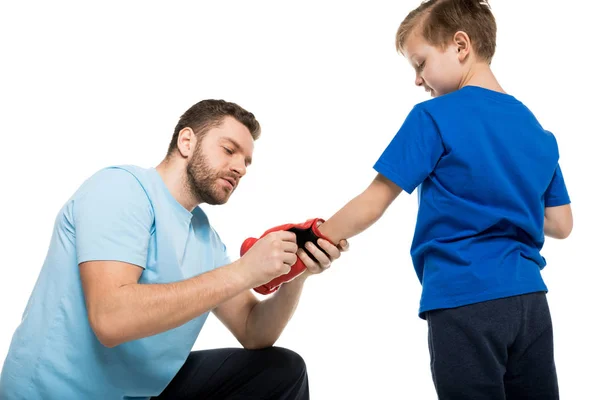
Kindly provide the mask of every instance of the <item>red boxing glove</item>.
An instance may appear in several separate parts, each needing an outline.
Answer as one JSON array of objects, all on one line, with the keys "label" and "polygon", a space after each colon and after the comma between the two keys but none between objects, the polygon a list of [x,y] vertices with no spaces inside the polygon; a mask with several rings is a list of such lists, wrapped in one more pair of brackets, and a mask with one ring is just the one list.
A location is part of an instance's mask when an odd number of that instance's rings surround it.
[{"label": "red boxing glove", "polygon": [[[318,218],[308,220],[301,224],[287,224],[275,227],[268,230],[258,239],[252,237],[248,238],[242,243],[240,251],[240,256],[242,256],[261,238],[272,232],[279,231],[290,231],[296,234],[296,242],[299,248],[304,247],[305,243],[310,241],[322,251],[324,250],[317,244],[318,237],[331,241],[322,235],[316,224],[325,220]],[[307,268],[299,257],[288,273],[275,278],[269,282],[253,289],[257,292],[264,295],[275,292],[282,284],[292,280],[303,272]],[[313,260],[317,261],[311,253],[307,251],[307,255],[311,257]]]}]

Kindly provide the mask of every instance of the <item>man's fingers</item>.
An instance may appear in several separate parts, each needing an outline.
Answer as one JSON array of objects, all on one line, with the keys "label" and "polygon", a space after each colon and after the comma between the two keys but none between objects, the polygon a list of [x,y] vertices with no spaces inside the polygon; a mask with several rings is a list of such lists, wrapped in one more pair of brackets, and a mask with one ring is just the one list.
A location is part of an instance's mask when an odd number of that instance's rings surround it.
[{"label": "man's fingers", "polygon": [[329,259],[334,260],[340,257],[341,256],[340,251],[340,249],[339,249],[330,242],[324,239],[320,238],[317,242],[320,247],[326,252],[329,257]]},{"label": "man's fingers", "polygon": [[276,233],[281,240],[291,242],[296,242],[296,237],[295,233],[288,231],[277,231]]},{"label": "man's fingers", "polygon": [[294,254],[298,251],[298,247],[295,241],[291,242],[292,241],[283,241],[281,242],[283,250],[288,253],[292,253]]},{"label": "man's fingers", "polygon": [[[327,268],[331,265],[331,261],[329,257],[315,246],[312,242],[306,242],[305,247],[317,260],[322,268]],[[335,249],[335,246],[331,246],[334,247]]]},{"label": "man's fingers", "polygon": [[296,263],[298,257],[297,257],[296,253],[289,253],[285,252],[283,258],[283,262],[291,267],[293,265]]},{"label": "man's fingers", "polygon": [[321,270],[318,265],[318,264],[314,262],[306,252],[304,249],[299,249],[297,255],[298,253],[298,258],[303,262],[309,272],[313,274],[316,274],[321,272]]}]

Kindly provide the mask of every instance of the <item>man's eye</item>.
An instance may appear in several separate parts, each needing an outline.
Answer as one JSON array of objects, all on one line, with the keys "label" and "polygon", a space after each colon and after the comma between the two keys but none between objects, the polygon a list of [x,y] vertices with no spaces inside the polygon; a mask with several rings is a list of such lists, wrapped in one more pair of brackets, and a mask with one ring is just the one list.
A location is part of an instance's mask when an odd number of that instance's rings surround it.
[{"label": "man's eye", "polygon": [[233,151],[230,149],[226,147],[223,147],[226,152],[231,155],[233,154]]}]

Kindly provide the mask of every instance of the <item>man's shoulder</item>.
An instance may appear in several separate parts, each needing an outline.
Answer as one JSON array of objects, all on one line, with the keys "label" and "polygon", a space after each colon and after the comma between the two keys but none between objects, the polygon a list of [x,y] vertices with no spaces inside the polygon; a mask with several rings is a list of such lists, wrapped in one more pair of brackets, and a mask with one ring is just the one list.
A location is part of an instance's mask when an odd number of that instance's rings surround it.
[{"label": "man's shoulder", "polygon": [[149,169],[133,165],[111,165],[98,170],[89,177],[86,181],[86,183],[94,183],[100,185],[109,185],[114,187],[125,186],[125,187],[133,185],[133,187],[138,186],[145,187],[149,173]]},{"label": "man's shoulder", "polygon": [[142,176],[148,174],[148,169],[144,168],[134,165],[122,164],[124,165],[113,165],[107,166],[95,172],[92,176],[98,179],[103,179],[126,180],[134,178],[138,180]]},{"label": "man's shoulder", "polygon": [[115,165],[102,168],[91,175],[88,179],[84,181],[75,194],[74,198],[90,195],[102,197],[107,196],[112,196],[127,197],[131,200],[138,198],[142,200],[147,196],[147,192],[145,188],[147,179],[145,179],[148,174],[148,170],[134,165]]}]

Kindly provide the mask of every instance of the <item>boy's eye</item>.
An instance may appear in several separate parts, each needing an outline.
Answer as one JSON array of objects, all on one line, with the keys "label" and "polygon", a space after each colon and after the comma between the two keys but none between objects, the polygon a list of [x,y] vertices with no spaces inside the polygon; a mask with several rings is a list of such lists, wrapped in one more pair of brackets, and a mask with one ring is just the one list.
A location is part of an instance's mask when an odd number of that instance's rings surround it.
[{"label": "boy's eye", "polygon": [[421,63],[417,65],[417,69],[418,71],[422,71],[424,67],[425,63],[425,61],[421,62]]},{"label": "boy's eye", "polygon": [[231,155],[233,154],[233,151],[230,149],[226,147],[223,147],[226,152]]}]

